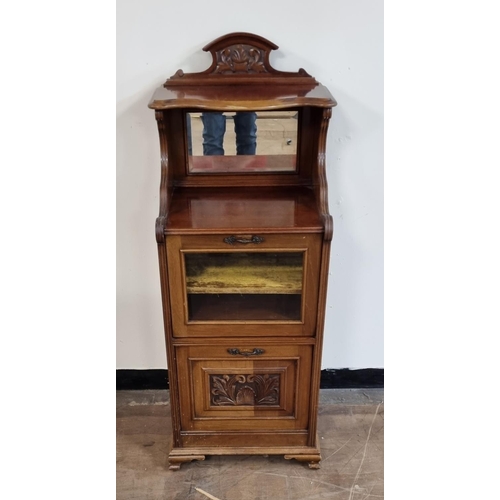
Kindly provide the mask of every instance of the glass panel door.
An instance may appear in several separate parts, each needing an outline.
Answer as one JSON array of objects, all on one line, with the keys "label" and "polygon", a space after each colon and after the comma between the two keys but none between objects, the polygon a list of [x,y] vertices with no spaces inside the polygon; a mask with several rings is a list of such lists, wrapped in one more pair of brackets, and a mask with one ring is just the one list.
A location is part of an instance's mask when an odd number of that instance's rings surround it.
[{"label": "glass panel door", "polygon": [[304,263],[304,252],[184,252],[188,311],[188,322],[205,321],[302,321],[302,306]]}]

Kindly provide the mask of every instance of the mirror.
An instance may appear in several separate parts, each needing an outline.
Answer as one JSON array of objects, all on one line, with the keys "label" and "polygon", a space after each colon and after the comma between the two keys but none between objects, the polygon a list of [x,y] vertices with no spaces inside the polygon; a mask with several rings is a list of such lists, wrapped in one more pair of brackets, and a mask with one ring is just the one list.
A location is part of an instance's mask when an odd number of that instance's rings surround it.
[{"label": "mirror", "polygon": [[297,136],[299,111],[258,111],[256,112],[188,112],[186,118],[188,141],[189,173],[223,173],[292,172],[296,171]]}]

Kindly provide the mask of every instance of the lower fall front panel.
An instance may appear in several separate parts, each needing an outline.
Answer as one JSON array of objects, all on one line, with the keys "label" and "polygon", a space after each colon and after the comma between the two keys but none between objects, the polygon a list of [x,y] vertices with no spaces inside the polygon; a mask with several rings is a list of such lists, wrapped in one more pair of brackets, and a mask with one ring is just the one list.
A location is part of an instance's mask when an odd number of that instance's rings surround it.
[{"label": "lower fall front panel", "polygon": [[309,422],[312,345],[278,345],[267,344],[260,346],[248,342],[224,343],[217,345],[176,346],[180,411],[180,429],[183,443],[211,443],[206,446],[241,440],[259,446],[274,439],[276,443],[292,439],[296,445],[305,444]]}]

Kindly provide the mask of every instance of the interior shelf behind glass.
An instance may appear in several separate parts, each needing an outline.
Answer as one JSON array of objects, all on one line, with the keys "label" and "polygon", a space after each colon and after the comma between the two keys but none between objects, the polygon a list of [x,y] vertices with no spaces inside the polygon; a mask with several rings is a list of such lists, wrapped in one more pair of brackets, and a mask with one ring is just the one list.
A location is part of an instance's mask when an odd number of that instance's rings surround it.
[{"label": "interior shelf behind glass", "polygon": [[220,293],[231,294],[235,293],[258,294],[300,294],[302,289],[302,262],[303,258],[302,253],[241,253],[209,253],[201,254],[195,253],[186,255],[186,277],[188,293]]}]

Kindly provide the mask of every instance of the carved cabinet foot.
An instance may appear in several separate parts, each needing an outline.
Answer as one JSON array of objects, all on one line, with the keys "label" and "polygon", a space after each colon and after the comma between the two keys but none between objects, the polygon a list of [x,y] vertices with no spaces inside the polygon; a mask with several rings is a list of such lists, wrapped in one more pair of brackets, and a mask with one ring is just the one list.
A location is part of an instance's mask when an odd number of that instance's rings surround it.
[{"label": "carved cabinet foot", "polygon": [[284,458],[288,460],[295,459],[300,462],[308,462],[308,465],[310,469],[320,469],[321,454],[314,455],[310,454],[308,455],[285,455]]},{"label": "carved cabinet foot", "polygon": [[205,460],[205,455],[185,455],[183,456],[170,456],[169,459],[169,470],[173,470],[174,471],[179,470],[182,464],[185,463],[190,462],[194,460]]}]

